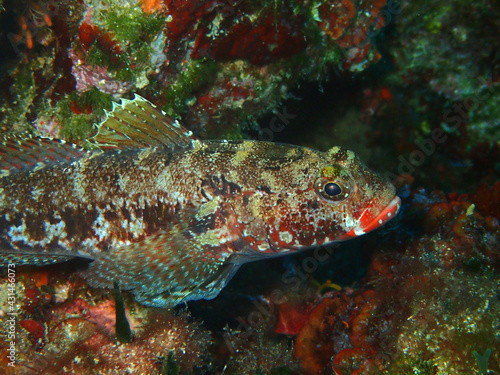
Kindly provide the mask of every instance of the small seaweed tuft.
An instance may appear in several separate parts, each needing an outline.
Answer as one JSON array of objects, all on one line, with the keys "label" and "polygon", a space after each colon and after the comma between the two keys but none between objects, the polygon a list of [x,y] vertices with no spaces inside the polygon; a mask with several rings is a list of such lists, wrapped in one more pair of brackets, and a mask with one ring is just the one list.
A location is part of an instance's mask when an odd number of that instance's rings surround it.
[{"label": "small seaweed tuft", "polygon": [[174,352],[170,351],[167,358],[166,357],[163,363],[161,371],[161,375],[178,375],[180,372],[180,367],[177,363],[174,357]]},{"label": "small seaweed tuft", "polygon": [[484,375],[488,374],[489,359],[492,352],[491,349],[488,348],[483,355],[480,355],[477,351],[473,351],[473,355],[475,358],[477,363],[479,374]]},{"label": "small seaweed tuft", "polygon": [[116,324],[115,328],[116,332],[116,336],[118,343],[128,343],[132,342],[132,334],[131,330],[130,325],[127,318],[125,308],[125,303],[118,282],[114,281],[113,283],[114,287],[115,300],[116,318]]}]

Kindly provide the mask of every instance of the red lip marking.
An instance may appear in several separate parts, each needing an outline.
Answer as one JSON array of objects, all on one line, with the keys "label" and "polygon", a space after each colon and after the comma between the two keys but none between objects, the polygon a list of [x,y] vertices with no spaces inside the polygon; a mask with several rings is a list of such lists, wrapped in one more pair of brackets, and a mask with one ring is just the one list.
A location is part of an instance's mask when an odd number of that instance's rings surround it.
[{"label": "red lip marking", "polygon": [[366,209],[363,213],[359,219],[359,225],[353,229],[349,232],[340,237],[339,240],[345,240],[359,236],[367,233],[375,229],[384,224],[396,216],[398,212],[401,205],[401,201],[399,197],[395,196],[393,200],[375,217],[374,217],[370,208]]}]

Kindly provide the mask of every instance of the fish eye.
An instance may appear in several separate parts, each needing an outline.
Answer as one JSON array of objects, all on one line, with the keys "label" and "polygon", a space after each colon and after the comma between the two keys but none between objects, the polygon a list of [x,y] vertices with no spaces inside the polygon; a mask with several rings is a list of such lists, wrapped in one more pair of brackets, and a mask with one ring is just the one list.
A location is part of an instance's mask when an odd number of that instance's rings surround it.
[{"label": "fish eye", "polygon": [[325,184],[323,188],[323,189],[327,196],[334,197],[342,193],[342,189],[341,188],[338,184],[333,182],[328,182],[330,183]]},{"label": "fish eye", "polygon": [[344,201],[350,196],[353,184],[349,173],[343,168],[339,166],[324,168],[317,179],[315,189],[318,196],[323,200],[329,203],[334,203]]}]

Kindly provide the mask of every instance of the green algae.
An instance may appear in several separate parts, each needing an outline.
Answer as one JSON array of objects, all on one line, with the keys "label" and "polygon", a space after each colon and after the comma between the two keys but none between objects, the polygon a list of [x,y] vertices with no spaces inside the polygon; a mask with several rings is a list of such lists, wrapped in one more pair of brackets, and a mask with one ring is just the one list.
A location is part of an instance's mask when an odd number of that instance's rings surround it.
[{"label": "green algae", "polygon": [[208,85],[214,82],[217,76],[218,64],[209,59],[202,59],[198,60],[191,60],[184,65],[183,69],[177,76],[175,81],[168,85],[165,95],[166,104],[162,109],[167,113],[172,116],[178,115],[184,113],[187,107],[194,104],[196,91],[201,89],[203,86]]},{"label": "green algae", "polygon": [[476,360],[479,373],[482,375],[486,375],[488,370],[489,364],[489,359],[492,353],[491,349],[487,349],[483,355],[480,355],[477,351],[473,351],[473,355]]},{"label": "green algae", "polygon": [[94,87],[91,89],[81,94],[79,97],[83,106],[89,106],[93,112],[97,112],[97,116],[104,114],[103,110],[111,110],[112,106],[113,96],[109,94],[101,92],[101,91]]},{"label": "green algae", "polygon": [[121,13],[113,9],[109,9],[103,16],[108,30],[113,33],[117,40],[126,47],[129,51],[136,51],[141,49],[143,44],[152,41],[162,30],[166,21],[161,17],[154,15],[145,14],[139,7],[135,9],[131,9],[127,12]]},{"label": "green algae", "polygon": [[[111,95],[104,93],[94,87],[90,90],[81,94],[74,92],[58,102],[57,106],[54,110],[54,114],[62,125],[61,136],[65,139],[76,141],[88,139],[95,131],[95,123],[99,122],[104,115],[104,110],[111,110],[113,98]],[[75,106],[84,113],[76,113],[72,106]]]},{"label": "green algae", "polygon": [[[500,87],[491,87],[478,90],[478,93],[469,100],[475,107],[469,111],[470,122],[469,126],[476,141],[487,140],[493,140],[499,142],[500,138]],[[467,98],[463,100],[465,104],[468,99]]]},{"label": "green algae", "polygon": [[161,375],[178,375],[180,372],[180,367],[174,357],[174,352],[170,351],[167,358],[165,358],[163,362],[161,371]]},{"label": "green algae", "polygon": [[389,375],[435,375],[437,372],[437,365],[431,360],[427,360],[420,357],[407,356],[395,361],[395,364],[385,371],[384,370],[384,374]]},{"label": "green algae", "polygon": [[116,336],[118,343],[122,344],[132,342],[132,332],[126,314],[125,304],[123,296],[117,281],[113,282],[114,289],[115,305],[116,323],[115,328]]},{"label": "green algae", "polygon": [[26,116],[29,111],[36,93],[36,87],[33,75],[34,65],[38,66],[38,62],[33,61],[31,64],[24,66],[20,66],[11,72],[12,75],[16,75],[16,81],[10,88],[10,93],[13,98],[13,105],[5,106],[2,111],[5,118],[3,122],[9,127],[7,130],[26,130],[28,122]]},{"label": "green algae", "polygon": [[[419,4],[411,3],[404,7],[395,22],[396,29],[400,36],[392,50],[398,70],[390,80],[404,87],[411,81],[440,96],[449,103],[444,107],[452,107],[456,105],[473,107],[465,110],[466,115],[462,116],[462,122],[467,126],[468,148],[480,142],[500,141],[498,121],[500,110],[498,96],[500,92],[494,83],[493,73],[497,54],[498,39],[492,31],[494,27],[492,20],[498,19],[498,7],[493,7],[489,1],[456,1],[453,5],[434,2],[427,0]],[[418,115],[429,110],[414,107]]]},{"label": "green algae", "polygon": [[68,140],[75,141],[87,139],[91,133],[92,128],[92,124],[89,120],[87,116],[82,114],[74,114],[67,118],[63,118],[59,117],[60,120],[64,119],[63,126],[61,130],[61,137]]},{"label": "green algae", "polygon": [[122,68],[116,70],[116,78],[121,80],[130,81],[134,80],[140,75],[144,68],[149,66],[151,62],[151,57],[153,50],[151,43],[162,31],[164,24],[164,18],[145,14],[141,11],[125,13],[120,14],[116,12],[108,12],[106,18],[108,30],[114,35],[126,52],[121,55]]},{"label": "green algae", "polygon": [[292,374],[292,370],[286,366],[283,366],[279,367],[271,369],[271,375],[290,375]]},{"label": "green algae", "polygon": [[95,66],[105,66],[112,75],[118,80],[130,82],[136,82],[140,81],[145,72],[152,69],[152,56],[155,52],[152,43],[162,32],[165,22],[164,18],[154,14],[145,14],[140,7],[126,7],[117,3],[111,7],[100,10],[95,20],[98,27],[116,43],[116,50],[106,50],[97,42],[93,43],[86,55],[86,63]]}]

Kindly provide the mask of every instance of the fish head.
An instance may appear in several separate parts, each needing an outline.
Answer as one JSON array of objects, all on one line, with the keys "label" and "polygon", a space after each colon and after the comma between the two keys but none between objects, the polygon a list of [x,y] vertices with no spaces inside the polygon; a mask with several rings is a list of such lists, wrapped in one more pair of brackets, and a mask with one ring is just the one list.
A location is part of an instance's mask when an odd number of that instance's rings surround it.
[{"label": "fish head", "polygon": [[330,230],[330,234],[325,238],[325,242],[347,240],[367,233],[383,225],[398,214],[401,203],[400,198],[396,195],[395,188],[391,183],[364,165],[352,151],[335,147],[326,152],[326,164],[320,170],[314,184],[315,193],[324,203],[317,214],[327,218],[327,224],[324,230]]},{"label": "fish head", "polygon": [[400,198],[396,196],[394,186],[364,165],[353,152],[339,147],[335,147],[324,153],[308,150],[300,160],[283,167],[276,178],[281,184],[274,184],[275,194],[269,197],[263,206],[261,214],[266,222],[269,247],[274,252],[285,251],[320,245],[325,243],[343,241],[365,234],[379,227],[397,215],[401,203]]}]

